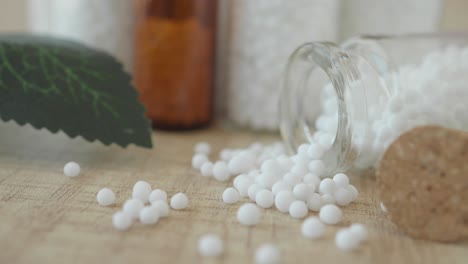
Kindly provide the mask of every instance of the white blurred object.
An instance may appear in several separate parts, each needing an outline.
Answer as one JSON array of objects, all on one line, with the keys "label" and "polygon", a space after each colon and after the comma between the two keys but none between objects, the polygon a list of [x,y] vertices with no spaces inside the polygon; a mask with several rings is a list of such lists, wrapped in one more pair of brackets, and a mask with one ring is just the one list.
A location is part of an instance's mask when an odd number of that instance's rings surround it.
[{"label": "white blurred object", "polygon": [[225,101],[218,104],[226,107],[225,112],[229,120],[240,126],[263,130],[278,130],[278,96],[281,86],[281,79],[289,56],[295,48],[306,42],[315,41],[335,41],[337,37],[338,1],[334,0],[238,0],[236,1],[221,1],[221,13],[228,14],[228,19],[226,16],[220,17],[219,55],[226,58],[217,61],[221,69],[218,84],[219,99]]},{"label": "white blurred object", "polygon": [[43,34],[49,34],[60,37],[65,37],[82,42],[90,46],[102,49],[112,54],[125,65],[125,69],[130,72],[132,68],[133,60],[133,28],[134,18],[133,1],[125,0],[29,0],[28,7],[29,29],[33,32]]},{"label": "white blurred object", "polygon": [[341,24],[341,38],[346,39],[353,36],[364,34],[375,34],[379,35],[386,34],[394,35],[407,33],[434,32],[439,29],[443,10],[444,0],[416,0],[394,1],[358,0],[342,1]]}]

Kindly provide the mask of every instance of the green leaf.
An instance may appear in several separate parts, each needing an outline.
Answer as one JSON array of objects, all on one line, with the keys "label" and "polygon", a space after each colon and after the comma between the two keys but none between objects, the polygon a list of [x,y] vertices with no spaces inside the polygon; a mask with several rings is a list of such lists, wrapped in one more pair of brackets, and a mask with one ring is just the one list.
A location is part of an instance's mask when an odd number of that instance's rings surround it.
[{"label": "green leaf", "polygon": [[107,145],[114,143],[124,147],[131,143],[145,147],[152,147],[150,123],[144,116],[144,108],[137,99],[138,95],[131,83],[131,77],[125,73],[121,64],[111,56],[106,53],[89,48],[81,44],[70,41],[48,37],[21,34],[0,35],[0,119],[6,121],[13,120],[22,125],[28,123],[38,129],[46,128],[54,133],[61,130],[71,137],[81,136],[90,141],[98,140]]}]

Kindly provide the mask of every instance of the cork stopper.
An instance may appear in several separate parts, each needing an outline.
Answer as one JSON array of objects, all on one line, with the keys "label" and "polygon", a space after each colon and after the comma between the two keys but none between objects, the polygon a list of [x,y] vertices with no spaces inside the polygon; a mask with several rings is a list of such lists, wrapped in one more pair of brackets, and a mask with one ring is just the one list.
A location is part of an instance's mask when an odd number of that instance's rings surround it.
[{"label": "cork stopper", "polygon": [[416,128],[400,136],[386,151],[377,170],[377,185],[381,200],[387,209],[389,218],[403,231],[414,238],[447,242],[460,240],[468,238],[468,133],[434,126],[425,126]]}]

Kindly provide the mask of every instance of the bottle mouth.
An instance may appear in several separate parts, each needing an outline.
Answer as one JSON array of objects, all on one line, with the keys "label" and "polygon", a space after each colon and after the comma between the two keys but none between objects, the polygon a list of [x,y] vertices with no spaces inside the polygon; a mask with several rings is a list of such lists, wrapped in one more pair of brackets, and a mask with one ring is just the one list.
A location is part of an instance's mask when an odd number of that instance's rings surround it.
[{"label": "bottle mouth", "polygon": [[[295,152],[299,144],[317,142],[318,131],[325,132],[331,141],[329,146],[324,146],[328,149],[325,153],[323,160],[327,169],[326,176],[345,171],[351,167],[354,161],[359,154],[359,150],[354,147],[354,143],[366,137],[367,123],[367,107],[366,98],[356,58],[354,58],[336,44],[324,42],[305,43],[296,49],[289,59],[280,98],[280,127],[283,138],[291,152]],[[334,101],[336,109],[336,116],[323,122],[323,117],[328,118],[323,112],[323,89],[328,89],[328,98]]]}]

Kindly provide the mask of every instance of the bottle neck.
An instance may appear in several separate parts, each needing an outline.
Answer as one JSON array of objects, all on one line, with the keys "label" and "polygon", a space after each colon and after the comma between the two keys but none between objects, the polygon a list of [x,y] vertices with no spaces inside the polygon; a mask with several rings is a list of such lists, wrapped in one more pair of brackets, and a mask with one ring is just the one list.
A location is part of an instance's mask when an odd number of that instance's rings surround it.
[{"label": "bottle neck", "polygon": [[[369,119],[369,111],[378,111],[379,101],[385,100],[387,96],[385,92],[387,84],[381,71],[375,68],[375,64],[359,54],[342,48],[333,43],[316,42],[304,44],[290,56],[284,80],[280,103],[280,126],[283,138],[291,151],[295,151],[300,144],[317,140],[316,126],[320,128],[334,139],[323,160],[327,168],[327,174],[332,175],[338,172],[343,172],[351,167],[362,153],[363,147],[371,141],[368,137],[368,132],[370,128]],[[329,104],[334,102],[335,106],[322,107],[324,103]],[[331,91],[322,92],[328,85]],[[322,114],[327,111],[327,115]]]}]

